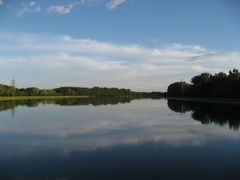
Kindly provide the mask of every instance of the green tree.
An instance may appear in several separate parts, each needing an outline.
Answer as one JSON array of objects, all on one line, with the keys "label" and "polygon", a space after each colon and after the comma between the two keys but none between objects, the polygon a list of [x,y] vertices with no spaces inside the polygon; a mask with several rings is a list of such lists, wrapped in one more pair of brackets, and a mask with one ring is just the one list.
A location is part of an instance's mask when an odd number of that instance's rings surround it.
[{"label": "green tree", "polygon": [[211,75],[212,74],[206,73],[202,73],[202,74],[195,76],[191,79],[191,81],[194,85],[198,85],[207,84],[205,83],[209,82]]},{"label": "green tree", "polygon": [[168,86],[168,95],[175,96],[186,96],[188,94],[190,87],[191,86],[187,83],[182,81],[181,82],[177,82],[173,83]]}]

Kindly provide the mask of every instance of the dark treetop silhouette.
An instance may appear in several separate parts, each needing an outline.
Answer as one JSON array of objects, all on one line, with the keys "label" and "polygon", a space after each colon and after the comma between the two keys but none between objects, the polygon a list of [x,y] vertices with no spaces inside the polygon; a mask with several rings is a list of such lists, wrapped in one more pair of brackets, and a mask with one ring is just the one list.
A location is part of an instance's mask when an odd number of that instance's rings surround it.
[{"label": "dark treetop silhouette", "polygon": [[191,84],[189,84],[185,82],[176,82],[169,85],[167,94],[168,96],[187,97],[201,97],[222,98],[240,98],[240,74],[238,70],[234,69],[233,71],[229,71],[229,73],[228,74],[221,72],[218,73],[213,75],[209,73],[203,73],[199,75],[195,76],[191,79]]}]

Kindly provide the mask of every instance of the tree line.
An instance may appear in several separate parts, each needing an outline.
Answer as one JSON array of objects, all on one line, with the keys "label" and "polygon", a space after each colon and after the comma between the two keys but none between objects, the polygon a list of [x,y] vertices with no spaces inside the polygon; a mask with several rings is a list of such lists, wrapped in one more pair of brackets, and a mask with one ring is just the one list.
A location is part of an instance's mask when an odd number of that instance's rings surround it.
[{"label": "tree line", "polygon": [[23,88],[16,88],[14,83],[13,82],[11,86],[0,84],[0,96],[75,96],[104,97],[136,97],[140,95],[140,93],[134,92],[129,89],[109,88],[103,87],[105,88],[97,87],[90,88],[82,87],[63,87],[52,89],[40,89],[35,87]]},{"label": "tree line", "polygon": [[173,83],[168,86],[167,94],[168,96],[187,97],[202,97],[223,98],[240,98],[240,72],[236,69],[234,69],[228,73],[221,72],[214,74],[206,73],[202,73],[199,75],[195,76],[191,78],[191,83],[183,82],[185,81],[177,82]]}]

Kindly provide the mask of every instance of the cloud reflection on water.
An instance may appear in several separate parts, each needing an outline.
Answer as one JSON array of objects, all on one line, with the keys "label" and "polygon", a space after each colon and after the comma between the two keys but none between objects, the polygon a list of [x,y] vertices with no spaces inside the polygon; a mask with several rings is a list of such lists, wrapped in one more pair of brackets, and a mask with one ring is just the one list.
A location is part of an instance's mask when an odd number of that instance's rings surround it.
[{"label": "cloud reflection on water", "polygon": [[130,145],[134,146],[150,142],[157,143],[163,143],[168,146],[176,148],[180,146],[198,146],[203,145],[209,142],[227,139],[240,139],[240,135],[238,131],[231,131],[228,126],[217,126],[212,123],[203,125],[199,122],[192,119],[190,111],[184,114],[175,112],[169,109],[167,105],[167,100],[135,100],[128,104],[97,106],[88,105],[86,106],[58,106],[51,104],[40,104],[35,108],[31,108],[20,106],[15,109],[17,115],[13,118],[10,116],[8,111],[0,112],[0,148],[4,151],[1,151],[0,156],[22,155],[47,150],[59,151],[64,153],[68,153],[74,151],[84,151],[95,150],[101,148],[108,148],[121,145]]}]

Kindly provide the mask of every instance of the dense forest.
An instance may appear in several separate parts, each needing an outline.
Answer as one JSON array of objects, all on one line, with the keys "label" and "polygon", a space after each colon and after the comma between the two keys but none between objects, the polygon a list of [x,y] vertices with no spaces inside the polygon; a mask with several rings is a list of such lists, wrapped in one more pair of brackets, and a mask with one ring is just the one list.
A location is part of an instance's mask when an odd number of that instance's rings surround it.
[{"label": "dense forest", "polygon": [[186,97],[201,97],[222,98],[240,98],[240,72],[236,69],[234,69],[227,74],[223,72],[215,73],[217,74],[203,73],[201,74],[193,77],[190,84],[182,81],[183,82],[176,82],[169,85],[168,88],[167,95],[169,96]]},{"label": "dense forest", "polygon": [[23,88],[16,88],[15,86],[15,82],[13,81],[11,86],[4,85],[0,84],[0,96],[82,96],[97,97],[101,96],[102,97],[132,97],[139,96],[139,93],[133,92],[132,91],[128,89],[110,88],[105,88],[95,87],[91,88],[79,87],[63,87],[52,89],[39,89],[35,87]]}]

